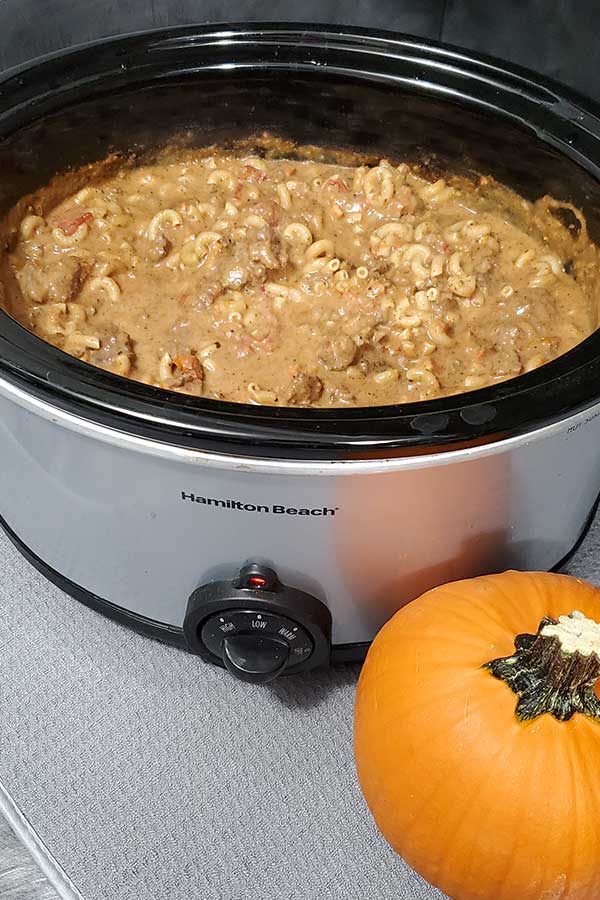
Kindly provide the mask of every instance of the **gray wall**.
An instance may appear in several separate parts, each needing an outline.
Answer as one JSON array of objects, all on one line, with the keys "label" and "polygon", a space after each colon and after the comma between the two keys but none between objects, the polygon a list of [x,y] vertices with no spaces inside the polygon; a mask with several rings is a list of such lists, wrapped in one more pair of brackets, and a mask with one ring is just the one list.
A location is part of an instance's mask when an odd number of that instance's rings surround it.
[{"label": "gray wall", "polygon": [[305,0],[301,3],[284,0],[225,0],[216,3],[209,0],[101,0],[0,0],[0,63],[5,67],[37,54],[78,42],[101,36],[154,27],[205,22],[279,20],[341,23],[375,27],[386,27],[421,35],[439,36],[445,0],[362,0],[338,2],[331,0]]},{"label": "gray wall", "polygon": [[386,28],[434,38],[494,54],[544,72],[600,99],[600,42],[597,37],[600,27],[600,3],[596,0],[459,0],[344,0],[303,0],[302,4],[288,0],[230,0],[215,3],[206,0],[16,0],[0,0],[0,67],[5,68],[46,52],[102,36],[164,25],[203,22],[298,19]]}]

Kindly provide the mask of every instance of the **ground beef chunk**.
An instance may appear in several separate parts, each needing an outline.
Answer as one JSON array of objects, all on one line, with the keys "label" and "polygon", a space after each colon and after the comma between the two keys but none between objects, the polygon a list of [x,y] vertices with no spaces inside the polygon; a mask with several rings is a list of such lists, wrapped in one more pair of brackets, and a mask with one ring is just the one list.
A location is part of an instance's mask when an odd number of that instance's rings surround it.
[{"label": "ground beef chunk", "polygon": [[127,375],[135,358],[131,338],[127,332],[114,327],[105,329],[98,334],[100,341],[100,349],[90,352],[90,361],[100,367],[118,374]]},{"label": "ground beef chunk", "polygon": [[320,357],[321,361],[326,368],[333,371],[339,371],[343,370],[352,364],[356,358],[357,350],[357,346],[351,338],[345,335],[340,335],[332,339],[325,341],[320,350]]},{"label": "ground beef chunk", "polygon": [[185,299],[184,305],[189,305],[194,310],[205,309],[211,306],[224,290],[219,282],[211,280],[207,280],[202,282],[196,293],[191,297]]},{"label": "ground beef chunk", "polygon": [[73,256],[65,256],[45,272],[41,270],[35,263],[27,263],[18,275],[19,284],[25,296],[35,303],[52,302],[58,302],[63,303],[72,302],[78,295],[88,274],[88,268],[78,259]]},{"label": "ground beef chunk", "polygon": [[88,275],[88,268],[79,260],[72,257],[67,257],[59,265],[60,271],[49,281],[48,294],[49,299],[59,302],[71,302],[78,296]]},{"label": "ground beef chunk", "polygon": [[259,262],[267,269],[273,270],[279,268],[281,264],[279,259],[275,254],[273,246],[269,240],[262,239],[257,239],[250,247],[249,256],[255,262]]},{"label": "ground beef chunk", "polygon": [[321,380],[316,376],[308,374],[304,372],[300,372],[294,376],[287,395],[287,401],[290,405],[301,406],[307,406],[316,401],[322,396],[323,390],[323,385]]},{"label": "ground beef chunk", "polygon": [[152,263],[158,263],[167,256],[171,249],[171,243],[163,234],[159,234],[153,239],[148,238],[145,234],[138,236],[135,242],[135,249],[139,256],[146,261]]}]

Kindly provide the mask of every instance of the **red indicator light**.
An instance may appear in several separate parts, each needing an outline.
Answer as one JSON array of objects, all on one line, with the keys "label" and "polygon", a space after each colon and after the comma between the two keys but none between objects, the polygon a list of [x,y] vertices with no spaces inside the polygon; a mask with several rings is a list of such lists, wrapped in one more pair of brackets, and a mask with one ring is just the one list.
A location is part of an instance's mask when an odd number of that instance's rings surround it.
[{"label": "red indicator light", "polygon": [[263,588],[267,585],[267,580],[263,576],[255,575],[251,575],[248,580],[250,584],[254,587],[259,588]]}]

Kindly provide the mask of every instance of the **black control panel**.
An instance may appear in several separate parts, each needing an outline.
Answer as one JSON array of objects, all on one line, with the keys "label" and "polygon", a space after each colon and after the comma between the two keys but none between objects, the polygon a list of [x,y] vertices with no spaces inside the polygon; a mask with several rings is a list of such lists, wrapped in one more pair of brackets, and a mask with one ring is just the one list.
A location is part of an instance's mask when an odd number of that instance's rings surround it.
[{"label": "black control panel", "polygon": [[307,670],[329,662],[331,629],[331,616],[325,604],[310,594],[283,584],[274,570],[255,563],[246,563],[234,580],[213,582],[200,586],[190,597],[184,624],[184,631],[189,648],[207,660],[224,666],[239,680],[256,683],[266,683],[281,675]]}]

